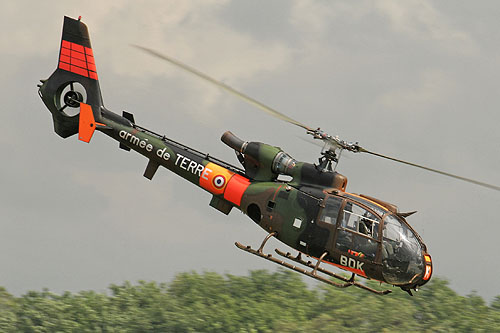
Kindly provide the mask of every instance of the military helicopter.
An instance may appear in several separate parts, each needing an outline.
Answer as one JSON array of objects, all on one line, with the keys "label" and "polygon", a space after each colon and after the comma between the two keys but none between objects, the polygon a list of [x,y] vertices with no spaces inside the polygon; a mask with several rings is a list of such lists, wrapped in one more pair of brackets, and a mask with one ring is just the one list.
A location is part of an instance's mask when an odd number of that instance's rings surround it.
[{"label": "military helicopter", "polygon": [[[243,168],[237,167],[145,128],[136,124],[133,114],[125,111],[120,115],[106,109],[103,105],[94,56],[87,27],[80,19],[64,17],[64,21],[57,68],[47,80],[42,80],[38,86],[41,99],[52,114],[54,131],[64,139],[78,133],[79,140],[89,143],[96,129],[118,141],[120,149],[133,150],[149,159],[143,176],[151,181],[160,165],[212,194],[210,206],[227,215],[235,207],[269,233],[257,249],[235,242],[236,246],[240,249],[333,286],[343,288],[354,286],[379,295],[388,294],[392,290],[378,290],[357,281],[355,275],[397,286],[411,295],[430,280],[433,269],[431,257],[422,239],[406,220],[413,212],[401,213],[395,205],[366,195],[346,192],[347,178],[334,170],[343,151],[369,154],[420,168],[496,190],[500,187],[397,159],[367,150],[355,142],[348,142],[326,133],[320,129],[307,126],[200,72],[169,57],[147,48],[136,46],[150,54],[165,60],[241,98],[280,119],[302,128],[324,146],[317,164],[297,161],[278,147],[263,143],[243,141],[229,131],[223,134],[221,140],[234,150]],[[264,252],[264,246],[272,236],[299,252],[295,255],[276,249],[277,257]],[[350,279],[321,266],[322,262],[352,273]],[[277,178],[281,175],[292,177],[288,182]]]}]

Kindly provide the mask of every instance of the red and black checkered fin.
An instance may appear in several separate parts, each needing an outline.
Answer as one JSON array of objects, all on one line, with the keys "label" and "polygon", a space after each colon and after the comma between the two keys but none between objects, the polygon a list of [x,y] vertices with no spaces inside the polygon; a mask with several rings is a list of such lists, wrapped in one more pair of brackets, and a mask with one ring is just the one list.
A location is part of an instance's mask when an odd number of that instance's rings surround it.
[{"label": "red and black checkered fin", "polygon": [[59,61],[59,68],[68,71],[93,79],[97,80],[98,78],[96,70],[95,61],[93,55],[92,49],[88,47],[67,41],[68,40],[62,40],[61,45]]},{"label": "red and black checkered fin", "polygon": [[47,80],[45,80],[39,91],[43,101],[52,114],[56,133],[65,138],[77,133],[79,128],[78,103],[89,105],[96,123],[100,121],[103,104],[94,57],[87,26],[79,20],[64,16],[64,22],[58,60],[56,69]]},{"label": "red and black checkered fin", "polygon": [[65,18],[64,27],[62,36],[59,60],[58,68],[86,77],[96,80],[98,79],[94,57],[90,42],[89,34],[86,26],[79,21],[66,17]]}]

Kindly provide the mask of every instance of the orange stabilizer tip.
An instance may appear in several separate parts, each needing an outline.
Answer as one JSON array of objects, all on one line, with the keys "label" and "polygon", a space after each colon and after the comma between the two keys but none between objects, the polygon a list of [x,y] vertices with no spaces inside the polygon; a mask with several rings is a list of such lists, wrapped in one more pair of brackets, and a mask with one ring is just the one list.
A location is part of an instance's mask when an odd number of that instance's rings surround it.
[{"label": "orange stabilizer tip", "polygon": [[79,140],[89,143],[92,137],[96,127],[96,125],[94,117],[91,106],[84,103],[80,103],[79,131]]}]

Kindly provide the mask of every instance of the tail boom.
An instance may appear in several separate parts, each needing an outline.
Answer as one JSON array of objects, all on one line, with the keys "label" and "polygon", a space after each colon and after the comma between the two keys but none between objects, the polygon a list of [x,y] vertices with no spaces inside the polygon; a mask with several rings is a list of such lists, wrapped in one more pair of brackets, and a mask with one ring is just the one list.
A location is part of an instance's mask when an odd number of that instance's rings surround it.
[{"label": "tail boom", "polygon": [[251,183],[244,171],[215,158],[136,125],[132,114],[125,112],[121,116],[106,109],[103,105],[96,67],[87,27],[79,20],[65,17],[64,22],[57,67],[48,80],[42,81],[39,91],[41,98],[52,114],[55,132],[64,138],[77,134],[79,139],[85,142],[90,141],[96,129],[118,141],[121,149],[137,151],[149,160],[143,176],[152,180],[160,164],[183,178],[213,194],[213,198],[210,205],[226,214],[235,206],[240,208],[242,196]]}]

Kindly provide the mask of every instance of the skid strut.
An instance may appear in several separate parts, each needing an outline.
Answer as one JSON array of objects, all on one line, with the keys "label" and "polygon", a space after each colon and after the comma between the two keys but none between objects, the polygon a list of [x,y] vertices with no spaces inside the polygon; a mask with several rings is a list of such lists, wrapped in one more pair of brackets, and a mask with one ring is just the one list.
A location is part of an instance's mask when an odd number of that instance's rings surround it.
[{"label": "skid strut", "polygon": [[[269,234],[265,237],[257,251],[249,246],[245,246],[238,242],[234,244],[240,249],[290,269],[330,285],[340,288],[345,288],[353,286],[369,291],[376,294],[383,295],[390,293],[391,290],[378,291],[355,281],[355,274],[353,273],[351,277],[347,278],[320,267],[321,262],[328,253],[329,252],[324,252],[314,265],[311,261],[303,260],[300,253],[294,258],[289,252],[285,253],[277,249],[274,250],[277,254],[293,261],[307,267],[312,268],[312,271],[294,265],[274,257],[270,254],[265,254],[263,251],[264,246],[271,237],[276,236],[276,232],[274,232]],[[317,272],[320,272],[340,280],[345,283],[336,283],[317,274]]]}]

